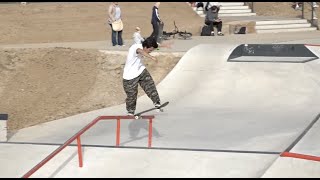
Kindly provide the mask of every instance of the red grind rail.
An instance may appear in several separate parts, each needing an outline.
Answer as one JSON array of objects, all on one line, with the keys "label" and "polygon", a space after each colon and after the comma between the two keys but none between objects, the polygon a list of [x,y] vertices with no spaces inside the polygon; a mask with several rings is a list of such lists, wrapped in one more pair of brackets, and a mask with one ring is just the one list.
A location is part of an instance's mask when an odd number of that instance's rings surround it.
[{"label": "red grind rail", "polygon": [[316,44],[303,44],[306,46],[320,46],[320,45]]},{"label": "red grind rail", "polygon": [[[56,155],[75,140],[77,139],[78,155],[79,163],[79,167],[83,167],[82,149],[80,136],[98,122],[98,121],[103,120],[112,120],[116,119],[117,120],[116,139],[116,146],[119,146],[120,142],[120,121],[121,119],[130,120],[135,120],[134,116],[99,116],[91,122],[69,139],[62,145],[59,147],[29,171],[21,177],[24,178],[28,178],[44,165]],[[141,116],[141,119],[149,119],[149,127],[148,142],[148,146],[150,149],[152,142],[152,121],[154,118],[153,114],[149,116]]]},{"label": "red grind rail", "polygon": [[320,157],[308,155],[295,153],[285,152],[284,151],[281,155],[281,157],[289,157],[302,159],[314,161],[320,161]]}]

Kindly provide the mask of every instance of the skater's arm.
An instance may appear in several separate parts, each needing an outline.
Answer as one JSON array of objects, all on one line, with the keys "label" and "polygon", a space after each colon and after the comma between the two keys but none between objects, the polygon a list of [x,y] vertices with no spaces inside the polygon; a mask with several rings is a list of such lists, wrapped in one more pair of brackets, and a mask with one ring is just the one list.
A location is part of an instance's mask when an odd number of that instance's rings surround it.
[{"label": "skater's arm", "polygon": [[153,60],[156,60],[156,57],[152,56],[141,49],[139,48],[136,50],[137,54],[140,54],[144,56],[145,57],[147,57]]}]

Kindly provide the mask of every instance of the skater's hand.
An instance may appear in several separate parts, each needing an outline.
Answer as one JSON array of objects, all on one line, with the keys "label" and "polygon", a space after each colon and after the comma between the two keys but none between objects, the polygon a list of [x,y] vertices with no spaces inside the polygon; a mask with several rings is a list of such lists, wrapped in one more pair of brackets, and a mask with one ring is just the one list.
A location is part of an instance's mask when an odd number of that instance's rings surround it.
[{"label": "skater's hand", "polygon": [[157,58],[153,56],[150,57],[150,58],[155,61],[157,60]]}]

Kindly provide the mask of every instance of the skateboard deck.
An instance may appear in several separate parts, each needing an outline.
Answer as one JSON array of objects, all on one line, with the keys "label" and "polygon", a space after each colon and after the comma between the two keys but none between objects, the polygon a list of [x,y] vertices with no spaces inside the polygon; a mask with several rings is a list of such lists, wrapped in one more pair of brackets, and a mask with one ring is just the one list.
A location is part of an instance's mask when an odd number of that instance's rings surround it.
[{"label": "skateboard deck", "polygon": [[166,102],[164,103],[159,107],[156,108],[156,107],[148,109],[144,111],[137,113],[134,115],[135,119],[139,119],[140,118],[142,114],[155,110],[161,110],[159,111],[163,112],[163,109],[161,109],[169,104],[169,102]]}]

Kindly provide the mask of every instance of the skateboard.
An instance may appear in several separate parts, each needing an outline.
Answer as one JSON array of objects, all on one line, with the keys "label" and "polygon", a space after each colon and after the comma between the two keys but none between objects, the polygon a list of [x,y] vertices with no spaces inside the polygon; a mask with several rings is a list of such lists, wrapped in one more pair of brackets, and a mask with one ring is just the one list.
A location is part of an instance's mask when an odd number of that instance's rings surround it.
[{"label": "skateboard", "polygon": [[140,119],[142,114],[147,113],[145,112],[149,112],[155,110],[160,110],[158,111],[162,112],[165,110],[161,109],[169,104],[169,102],[166,102],[164,103],[159,107],[156,107],[148,109],[144,111],[137,113],[134,115],[135,119]]}]

